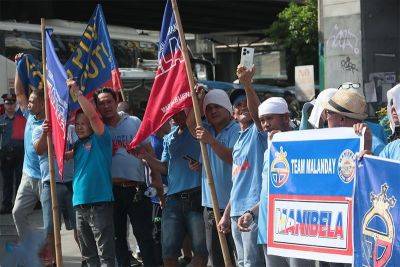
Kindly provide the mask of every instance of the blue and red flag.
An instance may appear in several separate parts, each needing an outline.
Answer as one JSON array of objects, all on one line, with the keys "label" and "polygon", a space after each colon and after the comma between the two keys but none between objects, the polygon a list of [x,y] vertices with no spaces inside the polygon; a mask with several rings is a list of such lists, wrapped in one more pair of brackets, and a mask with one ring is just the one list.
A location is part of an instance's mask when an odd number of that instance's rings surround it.
[{"label": "blue and red flag", "polygon": [[[90,98],[96,88],[109,87],[117,91],[122,88],[122,83],[120,78],[120,74],[118,69],[105,19],[101,6],[98,4],[83,34],[77,47],[70,58],[64,66],[65,69],[69,78],[77,79],[78,85],[79,83],[84,95]],[[70,98],[70,110],[73,111],[79,108],[79,104],[77,103],[77,99]]]},{"label": "blue and red flag", "polygon": [[66,73],[55,52],[50,35],[51,34],[50,30],[46,30],[46,71],[47,86],[49,102],[50,122],[52,126],[52,137],[58,170],[61,178],[63,176],[64,158],[64,154],[66,146],[66,133],[67,129],[68,107],[69,94],[66,82],[67,78]]},{"label": "blue and red flag", "polygon": [[160,35],[158,58],[158,68],[142,123],[135,137],[129,146],[133,148],[139,144],[150,135],[155,132],[175,114],[192,105],[189,82],[186,72],[186,68],[181,45],[174,15],[172,8],[171,2],[168,0],[166,4],[163,19]]},{"label": "blue and red flag", "polygon": [[400,162],[392,160],[365,155],[357,164],[357,173],[356,186],[354,198],[354,247],[355,251],[354,256],[354,266],[379,267],[383,266],[390,267],[400,266],[400,193],[399,178],[400,166]]}]

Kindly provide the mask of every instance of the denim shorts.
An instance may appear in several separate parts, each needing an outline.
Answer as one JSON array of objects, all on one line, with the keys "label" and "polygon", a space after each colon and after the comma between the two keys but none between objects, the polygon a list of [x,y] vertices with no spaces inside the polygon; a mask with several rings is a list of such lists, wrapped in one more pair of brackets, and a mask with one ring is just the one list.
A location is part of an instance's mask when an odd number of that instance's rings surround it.
[{"label": "denim shorts", "polygon": [[167,196],[165,206],[162,212],[162,229],[161,233],[162,241],[162,252],[163,258],[176,259],[180,254],[180,252],[186,233],[191,237],[192,250],[195,255],[207,257],[208,253],[206,243],[205,227],[202,213],[201,200],[201,194],[200,190],[197,194],[186,199],[172,196]]},{"label": "denim shorts", "polygon": [[[62,216],[66,229],[69,230],[76,229],[75,212],[72,205],[72,182],[68,182],[64,183],[56,183],[56,189],[59,215],[60,221]],[[53,233],[52,207],[51,202],[51,191],[49,182],[45,181],[42,185],[41,198],[44,227],[45,232],[48,234]]]}]

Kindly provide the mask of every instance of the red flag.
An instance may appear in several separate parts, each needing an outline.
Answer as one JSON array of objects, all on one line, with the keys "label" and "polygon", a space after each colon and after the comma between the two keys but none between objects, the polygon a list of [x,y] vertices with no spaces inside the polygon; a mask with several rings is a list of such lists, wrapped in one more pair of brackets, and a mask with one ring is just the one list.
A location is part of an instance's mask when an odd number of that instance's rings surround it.
[{"label": "red flag", "polygon": [[158,68],[142,123],[135,137],[129,146],[133,148],[139,144],[150,135],[155,132],[175,114],[183,110],[184,108],[192,106],[191,96],[189,83],[179,37],[176,25],[175,19],[170,1],[167,1],[164,13],[162,26],[160,36],[158,58]]}]

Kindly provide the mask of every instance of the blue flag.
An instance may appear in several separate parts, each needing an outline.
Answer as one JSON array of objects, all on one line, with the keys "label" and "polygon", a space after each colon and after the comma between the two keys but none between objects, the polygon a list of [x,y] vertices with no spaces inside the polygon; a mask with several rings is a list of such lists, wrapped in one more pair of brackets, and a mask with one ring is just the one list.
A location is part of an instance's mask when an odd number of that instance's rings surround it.
[{"label": "blue flag", "polygon": [[355,206],[354,213],[354,241],[355,257],[354,266],[377,267],[384,266],[391,267],[400,266],[400,181],[399,177],[400,169],[400,162],[369,156],[365,156],[357,165],[357,170],[356,187],[354,199]]},{"label": "blue flag", "polygon": [[[76,78],[78,83],[80,85],[84,95],[90,97],[94,90],[101,87],[109,87],[117,91],[122,88],[122,84],[111,42],[101,5],[97,5],[95,10],[83,34],[77,47],[70,58],[64,66],[69,78]],[[71,111],[75,110],[80,107],[76,99],[70,98],[70,107]]]},{"label": "blue flag", "polygon": [[37,60],[30,54],[24,54],[18,61],[16,66],[19,77],[23,84],[25,89],[25,95],[29,96],[30,90],[43,89],[42,74],[42,70],[41,63]]},{"label": "blue flag", "polygon": [[46,68],[47,72],[46,74],[48,95],[49,99],[49,105],[50,119],[52,127],[52,137],[56,159],[60,177],[63,177],[64,154],[66,146],[67,119],[68,117],[68,106],[69,94],[66,82],[67,78],[66,73],[55,52],[53,44],[50,35],[50,30],[46,30]]}]

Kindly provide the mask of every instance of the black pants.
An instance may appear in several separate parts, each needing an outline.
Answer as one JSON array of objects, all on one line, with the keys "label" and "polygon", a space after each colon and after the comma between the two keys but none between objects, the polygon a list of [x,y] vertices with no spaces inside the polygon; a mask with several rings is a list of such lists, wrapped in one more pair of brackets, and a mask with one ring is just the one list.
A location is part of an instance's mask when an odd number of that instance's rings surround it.
[{"label": "black pants", "polygon": [[1,171],[3,179],[3,193],[2,206],[7,209],[12,209],[13,204],[12,203],[13,195],[17,192],[20,182],[22,174],[23,154],[19,155],[11,156],[5,155],[1,157]]},{"label": "black pants", "polygon": [[[211,266],[225,266],[222,252],[217,230],[216,225],[215,218],[212,209],[206,208],[204,210],[204,217],[206,232],[206,236],[207,248],[210,258],[211,262]],[[230,256],[233,266],[236,266],[235,262],[236,256],[236,251],[233,238],[231,232],[226,234],[226,238],[229,252],[230,252]],[[223,215],[223,209],[220,214]]]},{"label": "black pants", "polygon": [[113,191],[115,200],[114,209],[114,217],[116,253],[118,264],[118,266],[130,266],[128,249],[127,244],[127,217],[128,215],[132,225],[133,233],[138,243],[142,257],[144,266],[157,266],[153,250],[154,246],[154,242],[152,234],[153,229],[152,216],[152,210],[153,208],[150,199],[142,194],[138,197],[136,187],[125,187],[113,185]]}]

